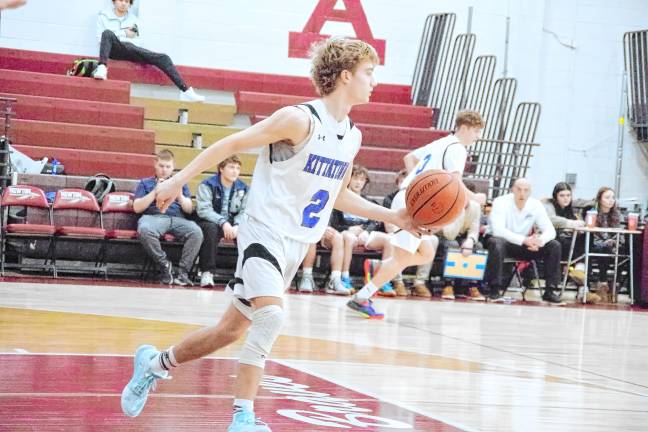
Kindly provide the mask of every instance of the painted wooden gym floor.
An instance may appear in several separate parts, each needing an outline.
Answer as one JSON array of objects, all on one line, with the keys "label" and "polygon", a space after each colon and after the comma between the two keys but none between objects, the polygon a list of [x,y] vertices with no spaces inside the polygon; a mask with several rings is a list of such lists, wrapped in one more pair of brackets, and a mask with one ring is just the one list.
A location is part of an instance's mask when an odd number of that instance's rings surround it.
[{"label": "painted wooden gym floor", "polygon": [[[346,298],[295,294],[286,296],[289,317],[276,344],[257,404],[257,414],[276,431],[475,431],[648,431],[648,314],[636,311],[583,308],[561,308],[413,300],[378,299],[377,304],[386,314],[386,321],[368,321],[349,314],[344,307]],[[221,290],[184,290],[71,282],[65,283],[18,282],[0,278],[0,431],[225,431],[231,415],[231,389],[240,343],[174,371],[172,380],[161,382],[140,417],[132,420],[121,415],[119,401],[120,391],[131,375],[133,350],[143,342],[166,348],[191,330],[215,323],[230,301]]]}]

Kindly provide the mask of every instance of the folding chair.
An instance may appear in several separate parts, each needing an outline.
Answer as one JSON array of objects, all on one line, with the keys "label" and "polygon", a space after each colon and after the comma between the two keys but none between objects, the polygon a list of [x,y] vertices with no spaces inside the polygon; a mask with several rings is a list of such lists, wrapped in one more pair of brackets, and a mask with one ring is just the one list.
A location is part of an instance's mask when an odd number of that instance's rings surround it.
[{"label": "folding chair", "polygon": [[106,231],[106,239],[113,240],[137,240],[138,236],[137,229],[137,221],[139,217],[133,210],[133,206],[134,194],[127,192],[114,192],[106,195],[102,203],[102,208],[103,226]]},{"label": "folding chair", "polygon": [[[526,292],[530,287],[524,283],[523,273],[527,268],[531,267],[535,280],[539,280],[539,274],[536,261],[534,260],[519,260],[510,258],[504,259],[504,265],[513,265],[511,273],[506,283],[506,291],[514,278],[516,278],[520,287],[522,287],[520,291],[522,295],[523,301],[526,301]],[[542,296],[542,290],[540,286],[538,287]]]},{"label": "folding chair", "polygon": [[[114,246],[120,247],[121,246],[130,245],[139,247],[140,243],[138,239],[137,224],[140,215],[134,212],[133,207],[134,194],[127,192],[114,192],[106,195],[102,202],[102,212],[103,226],[106,231],[105,244],[105,250],[104,259],[110,255],[110,248]],[[110,270],[105,259],[102,264],[106,266],[106,271]],[[136,271],[141,274],[141,269]]]},{"label": "folding chair", "polygon": [[[0,201],[0,207],[2,211],[0,215],[0,275],[4,276],[5,268],[21,268],[28,267],[51,270],[54,276],[57,277],[56,261],[54,252],[55,238],[54,240],[55,228],[53,224],[51,211],[43,190],[37,187],[28,185],[6,186]],[[8,239],[19,239],[25,242],[36,240],[46,240],[48,245],[44,264],[27,265],[22,262],[24,254],[21,247],[17,264],[6,263],[7,243]],[[24,208],[25,214],[21,222],[5,224],[12,207],[19,207]]]},{"label": "folding chair", "polygon": [[[102,271],[107,279],[107,272],[102,263],[105,250],[105,239],[106,233],[104,229],[100,208],[95,197],[91,192],[81,189],[59,189],[57,193],[52,207],[54,224],[56,228],[56,244],[58,248],[61,243],[68,241],[84,243],[98,242],[100,246],[99,251],[94,260],[94,267],[72,267],[67,270],[92,270],[94,274]],[[81,254],[77,253],[72,257],[76,260],[81,260]]]}]

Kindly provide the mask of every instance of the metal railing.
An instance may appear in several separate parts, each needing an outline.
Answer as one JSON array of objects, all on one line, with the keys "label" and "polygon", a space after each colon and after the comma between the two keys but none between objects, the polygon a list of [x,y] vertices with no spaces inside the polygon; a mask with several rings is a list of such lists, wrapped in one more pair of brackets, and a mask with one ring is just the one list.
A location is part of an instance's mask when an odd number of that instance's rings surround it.
[{"label": "metal railing", "polygon": [[434,14],[427,17],[421,41],[412,87],[412,99],[415,104],[437,108],[439,112],[436,125],[438,129],[453,130],[456,113],[464,109],[476,110],[481,114],[486,124],[482,136],[470,150],[466,173],[475,178],[489,180],[489,197],[495,197],[507,192],[514,178],[526,176],[535,147],[540,146],[535,141],[541,111],[539,103],[519,103],[512,118],[518,82],[515,78],[506,77],[495,79],[496,57],[492,55],[481,55],[473,59],[477,36],[471,33],[458,34],[450,48],[456,17],[452,14]]},{"label": "metal railing", "polygon": [[10,142],[9,138],[10,122],[12,115],[13,117],[12,105],[18,100],[11,98],[0,97],[0,117],[2,118],[4,125],[4,131],[0,138],[0,191],[4,190],[11,180],[11,169],[9,144]]},{"label": "metal railing", "polygon": [[436,127],[440,129],[450,130],[454,128],[454,119],[456,112],[460,110],[465,102],[466,90],[469,86],[468,81],[470,66],[473,56],[476,40],[475,34],[461,34],[456,36],[451,54],[446,59],[443,63],[443,68],[438,82],[439,90],[432,93],[428,102],[428,106],[439,108],[439,115]]},{"label": "metal railing", "polygon": [[628,78],[628,119],[631,127],[635,130],[638,140],[644,142],[648,142],[648,30],[630,32],[624,33],[624,58],[625,68]]},{"label": "metal railing", "polygon": [[439,80],[439,76],[442,70],[441,66],[445,60],[450,47],[456,19],[455,13],[441,13],[439,14],[431,14],[426,19],[422,35],[416,64],[413,78],[411,98],[415,105],[423,106],[427,106],[431,95],[436,88],[438,91]]}]

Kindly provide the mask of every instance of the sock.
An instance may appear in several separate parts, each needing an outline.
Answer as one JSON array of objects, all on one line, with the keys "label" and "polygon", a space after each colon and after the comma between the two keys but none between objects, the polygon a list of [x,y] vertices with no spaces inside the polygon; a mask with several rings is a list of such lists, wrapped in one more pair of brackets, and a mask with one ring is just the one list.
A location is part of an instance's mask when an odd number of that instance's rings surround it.
[{"label": "sock", "polygon": [[308,268],[304,267],[302,271],[303,276],[312,276],[313,270],[313,268],[311,267]]},{"label": "sock", "polygon": [[238,411],[246,411],[253,412],[254,410],[254,402],[253,400],[241,399],[234,399],[234,402],[233,407],[235,412]]},{"label": "sock", "polygon": [[173,353],[173,348],[175,347],[171,347],[167,350],[162,352],[156,356],[151,359],[150,363],[150,367],[152,372],[159,375],[163,375],[173,367],[177,367],[178,364]]},{"label": "sock", "polygon": [[359,292],[355,294],[354,299],[359,302],[363,303],[370,299],[378,290],[378,289],[372,280],[365,285],[363,287]]},{"label": "sock", "polygon": [[330,277],[331,280],[339,280],[341,276],[341,272],[339,271],[332,271]]},{"label": "sock", "polygon": [[341,275],[344,278],[350,279],[350,272],[348,271],[344,271],[346,272],[342,272]]}]

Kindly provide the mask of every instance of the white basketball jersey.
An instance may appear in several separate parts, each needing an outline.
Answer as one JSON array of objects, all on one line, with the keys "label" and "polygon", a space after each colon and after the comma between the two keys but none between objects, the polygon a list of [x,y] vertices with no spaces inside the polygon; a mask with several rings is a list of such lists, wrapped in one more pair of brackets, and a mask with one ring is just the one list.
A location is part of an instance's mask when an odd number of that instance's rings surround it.
[{"label": "white basketball jersey", "polygon": [[415,177],[421,173],[430,170],[445,170],[451,172],[459,172],[463,175],[467,154],[465,146],[460,143],[456,136],[452,134],[419,148],[413,152],[419,160],[416,166],[405,178],[400,185],[400,189],[406,189]]},{"label": "white basketball jersey", "polygon": [[256,163],[246,213],[275,230],[282,235],[306,243],[314,243],[320,240],[329,222],[330,216],[347,171],[352,169],[352,165],[361,143],[361,134],[348,117],[344,121],[342,134],[339,130],[340,126],[328,112],[322,100],[318,99],[298,106],[311,116],[311,128],[309,137],[303,146],[294,146],[284,143],[273,143],[262,150]]}]

